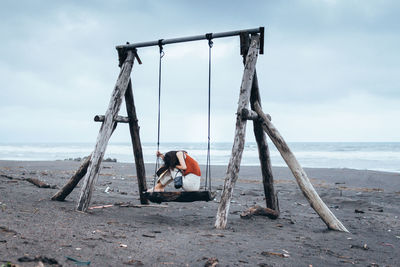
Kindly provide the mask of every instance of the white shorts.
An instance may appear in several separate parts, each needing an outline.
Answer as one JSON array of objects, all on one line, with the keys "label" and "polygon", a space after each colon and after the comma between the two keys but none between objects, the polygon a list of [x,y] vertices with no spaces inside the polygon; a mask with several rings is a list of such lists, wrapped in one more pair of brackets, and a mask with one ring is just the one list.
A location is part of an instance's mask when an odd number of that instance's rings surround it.
[{"label": "white shorts", "polygon": [[[200,188],[200,176],[198,176],[193,174],[189,174],[187,175],[182,177],[183,185],[182,187],[184,191],[198,191]],[[176,173],[178,177],[181,174],[177,174],[178,171],[179,170],[175,169],[171,171],[167,171],[161,175],[162,176],[158,178],[158,183],[159,181],[162,185],[166,186],[173,181],[173,179],[176,175]]]}]

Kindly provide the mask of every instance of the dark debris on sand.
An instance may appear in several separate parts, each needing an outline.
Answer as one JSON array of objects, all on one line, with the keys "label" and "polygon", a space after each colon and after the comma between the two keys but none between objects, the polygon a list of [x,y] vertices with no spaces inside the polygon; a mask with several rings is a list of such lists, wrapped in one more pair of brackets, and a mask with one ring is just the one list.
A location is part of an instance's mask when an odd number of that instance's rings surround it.
[{"label": "dark debris on sand", "polygon": [[[400,266],[400,189],[400,176],[396,174],[353,170],[307,169],[314,185],[325,202],[351,233],[330,232],[306,201],[287,168],[273,168],[281,211],[280,217],[275,221],[263,216],[253,216],[247,220],[239,218],[242,212],[256,205],[266,207],[259,169],[255,167],[242,167],[232,200],[227,230],[216,230],[213,226],[223,183],[225,166],[213,166],[213,184],[218,193],[216,200],[208,202],[182,203],[165,203],[148,207],[139,207],[138,192],[134,165],[130,164],[108,162],[104,163],[93,196],[91,206],[95,208],[86,213],[75,212],[75,205],[81,188],[76,188],[64,202],[50,201],[51,197],[58,189],[36,187],[27,182],[26,178],[34,178],[60,189],[79,166],[79,161],[29,162],[0,161],[0,265],[8,263],[23,266],[34,266],[40,261],[46,266],[76,266],[67,257],[90,263],[91,266],[311,266]],[[18,259],[39,260],[32,262],[19,262]],[[154,170],[154,165],[146,165],[147,170]],[[125,206],[114,203],[131,203]]]}]

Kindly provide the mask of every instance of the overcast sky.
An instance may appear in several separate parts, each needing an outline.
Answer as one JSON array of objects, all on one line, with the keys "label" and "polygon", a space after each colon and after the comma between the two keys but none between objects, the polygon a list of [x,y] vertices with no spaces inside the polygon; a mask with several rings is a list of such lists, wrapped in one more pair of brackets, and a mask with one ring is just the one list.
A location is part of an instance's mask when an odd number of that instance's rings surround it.
[{"label": "overcast sky", "polygon": [[[0,142],[95,142],[100,124],[93,122],[93,115],[104,114],[119,72],[115,45],[138,42],[266,26],[265,54],[258,57],[257,70],[264,112],[272,115],[272,121],[287,141],[400,141],[400,1],[345,0],[263,1],[70,1],[13,1],[1,0],[0,5]],[[206,41],[165,46],[165,56],[163,60],[163,80],[161,141],[206,141],[207,123],[208,47]],[[212,141],[233,141],[235,115],[243,69],[239,48],[239,37],[214,40],[212,84]],[[143,65],[134,65],[132,75],[133,88],[141,132],[142,142],[156,142],[157,131],[158,47],[139,49]],[[128,126],[120,124],[111,140],[115,142],[130,142]],[[254,141],[249,122],[247,140]],[[123,107],[119,114],[127,114]]]}]

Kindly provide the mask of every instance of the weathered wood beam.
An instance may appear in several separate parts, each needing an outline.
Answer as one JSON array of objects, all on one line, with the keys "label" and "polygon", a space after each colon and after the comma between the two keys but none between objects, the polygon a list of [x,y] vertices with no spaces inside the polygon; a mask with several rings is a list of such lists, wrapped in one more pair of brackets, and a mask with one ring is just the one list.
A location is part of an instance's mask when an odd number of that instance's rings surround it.
[{"label": "weathered wood beam", "polygon": [[125,99],[126,107],[129,119],[129,126],[134,157],[135,159],[135,163],[139,189],[140,199],[141,204],[149,204],[148,200],[145,198],[144,194],[147,190],[146,178],[146,174],[141,143],[139,131],[140,129],[138,122],[134,101],[133,93],[132,88],[132,83],[129,79],[128,87],[125,94]]},{"label": "weathered wood beam", "polygon": [[268,135],[271,139],[292,172],[301,190],[306,198],[309,202],[311,206],[316,212],[328,227],[330,229],[339,231],[348,232],[344,225],[340,222],[321,199],[311,183],[307,175],[299,163],[283,138],[275,127],[271,122],[264,114],[258,102],[256,102],[254,106],[257,113],[262,119],[262,126],[264,130]]},{"label": "weathered wood beam", "polygon": [[[260,119],[253,121],[253,130],[258,147],[259,157],[263,182],[264,191],[266,203],[267,208],[270,208],[278,212],[279,217],[279,204],[277,195],[274,188],[274,182],[272,170],[272,166],[271,162],[269,149],[266,135],[263,130],[262,123]],[[257,72],[255,71],[250,99],[251,108],[254,110],[256,102],[260,103],[261,99],[259,89],[258,81]],[[263,114],[268,118],[271,122],[271,117],[267,114]]]},{"label": "weathered wood beam", "polygon": [[77,185],[82,178],[84,177],[87,172],[91,157],[91,153],[84,161],[80,167],[69,180],[57,193],[52,196],[51,200],[56,201],[64,201],[66,197],[70,194]]},{"label": "weathered wood beam", "polygon": [[228,166],[222,194],[216,217],[215,227],[219,229],[224,229],[226,226],[228,214],[234,186],[237,180],[244,147],[247,120],[242,120],[240,116],[240,112],[249,105],[250,92],[252,84],[258,55],[259,39],[259,35],[252,35],[250,47],[246,57],[246,62],[242,79],[237,113],[235,134],[231,157]]},{"label": "weathered wood beam", "polygon": [[[114,120],[115,122],[122,123],[129,123],[130,121],[129,117],[117,116]],[[99,122],[104,122],[105,118],[105,116],[103,115],[97,115],[94,117],[94,121]]]},{"label": "weathered wood beam", "polygon": [[258,114],[255,112],[246,108],[244,110],[243,108],[240,114],[240,115],[243,121],[244,120],[255,120],[259,119]]},{"label": "weathered wood beam", "polygon": [[[253,120],[253,130],[258,147],[259,157],[263,181],[264,192],[265,194],[266,206],[276,211],[279,217],[279,204],[277,194],[275,193],[273,177],[272,170],[272,166],[270,158],[270,154],[268,146],[266,134],[264,133],[261,122],[257,113],[256,114],[257,119]],[[251,112],[255,113],[254,108],[254,102],[261,102],[261,98],[260,93],[258,82],[257,71],[255,70],[251,92],[250,99],[251,108]],[[240,35],[241,46],[241,50],[246,54],[250,43],[250,39],[248,34],[244,33]],[[265,115],[271,120],[270,115],[266,114]],[[243,63],[245,63],[245,58],[243,58]],[[256,117],[253,114],[252,117]]]},{"label": "weathered wood beam", "polygon": [[[86,175],[87,171],[91,158],[92,154],[90,154],[83,162],[79,168],[69,180],[56,194],[52,196],[51,200],[62,201],[66,200],[65,199],[73,190],[78,184],[82,178]],[[115,123],[113,129],[113,133],[117,127],[117,123]]]},{"label": "weathered wood beam", "polygon": [[[258,114],[255,111],[247,109],[242,109],[242,110],[240,114],[242,120],[258,120],[259,118]],[[264,114],[271,120],[272,120],[270,114]]]},{"label": "weathered wood beam", "polygon": [[87,211],[92,196],[94,184],[98,177],[101,163],[109,140],[111,136],[116,123],[114,119],[117,117],[124,96],[127,89],[134,59],[133,51],[127,51],[127,57],[123,64],[118,78],[112,94],[108,108],[105,114],[105,119],[100,129],[94,151],[92,155],[88,169],[84,179],[76,210],[80,211]]}]

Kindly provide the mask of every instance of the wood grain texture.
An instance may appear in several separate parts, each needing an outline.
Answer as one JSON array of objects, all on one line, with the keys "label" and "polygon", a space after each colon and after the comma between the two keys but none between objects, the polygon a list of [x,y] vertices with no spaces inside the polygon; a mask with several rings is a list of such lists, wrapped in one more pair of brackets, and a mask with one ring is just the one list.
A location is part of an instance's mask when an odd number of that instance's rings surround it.
[{"label": "wood grain texture", "polygon": [[307,175],[301,166],[285,141],[279,132],[263,113],[261,107],[257,101],[254,106],[257,113],[263,120],[262,125],[263,129],[268,135],[278,150],[293,174],[301,190],[306,198],[309,202],[311,206],[325,223],[329,229],[346,232],[348,231],[343,224],[339,221],[322,200],[312,185]]},{"label": "wood grain texture", "polygon": [[[52,196],[51,200],[62,201],[66,200],[65,199],[73,190],[78,184],[81,180],[86,174],[88,169],[92,154],[90,154],[83,162],[79,168],[69,180],[56,194]],[[116,128],[118,123],[115,123],[113,128],[113,132]]]},{"label": "wood grain texture", "polygon": [[[268,147],[266,134],[264,132],[262,127],[262,123],[260,119],[253,121],[253,130],[258,147],[259,157],[263,182],[266,204],[267,208],[277,211],[279,217],[279,204],[277,195],[274,188],[274,183],[269,149]],[[261,99],[259,89],[257,74],[257,72],[255,71],[251,93],[250,102],[252,110],[254,110],[256,102],[260,103]],[[264,114],[270,121],[271,117],[266,114]]]},{"label": "wood grain texture", "polygon": [[148,200],[143,195],[146,190],[147,192],[146,174],[141,143],[139,130],[141,130],[139,126],[135,107],[131,81],[130,79],[125,95],[125,99],[126,107],[129,119],[129,127],[132,145],[135,162],[139,191],[141,204],[149,204]]},{"label": "wood grain texture", "polygon": [[247,108],[249,104],[250,92],[252,85],[258,55],[259,37],[258,35],[253,35],[251,39],[250,47],[246,57],[246,61],[243,74],[238,105],[236,122],[235,135],[233,144],[231,157],[228,166],[222,194],[216,217],[215,227],[218,229],[224,229],[226,226],[228,214],[234,186],[237,180],[245,142],[245,137],[247,120],[242,120],[240,112],[244,109]]},{"label": "wood grain texture", "polygon": [[70,194],[87,172],[91,157],[91,153],[84,161],[79,168],[69,180],[57,193],[52,196],[51,200],[56,201],[64,201],[66,197]]},{"label": "wood grain texture", "polygon": [[134,57],[132,52],[128,50],[126,59],[121,68],[120,73],[113,91],[109,105],[105,114],[105,118],[100,129],[96,143],[96,145],[90,161],[86,175],[85,175],[81,191],[76,209],[79,211],[87,211],[92,196],[94,184],[98,177],[101,163],[110,137],[111,137],[114,127],[117,122],[115,120],[118,115],[119,110],[130,80],[130,76]]},{"label": "wood grain texture", "polygon": [[[259,157],[261,169],[266,203],[267,207],[277,211],[279,217],[279,204],[277,194],[275,193],[273,177],[272,171],[272,167],[266,134],[264,133],[260,119],[258,115],[254,110],[254,103],[257,102],[261,103],[261,99],[259,87],[258,82],[257,71],[255,70],[251,92],[250,98],[251,110],[243,110],[242,115],[243,118],[247,117],[249,119],[253,120],[253,130],[258,147]],[[241,50],[246,54],[248,50],[250,42],[249,34],[243,33],[241,35]],[[243,63],[245,64],[247,58],[243,57]],[[271,120],[270,115],[266,114],[267,117]]]},{"label": "wood grain texture", "polygon": [[[116,122],[123,123],[129,123],[130,120],[129,117],[117,116],[115,119]],[[99,122],[104,122],[105,118],[105,116],[103,115],[97,115],[94,117],[94,121]]]},{"label": "wood grain texture", "polygon": [[[244,120],[258,120],[260,119],[258,115],[255,111],[247,109],[243,109],[241,112],[241,118]],[[271,120],[272,120],[270,114],[264,114]]]}]

